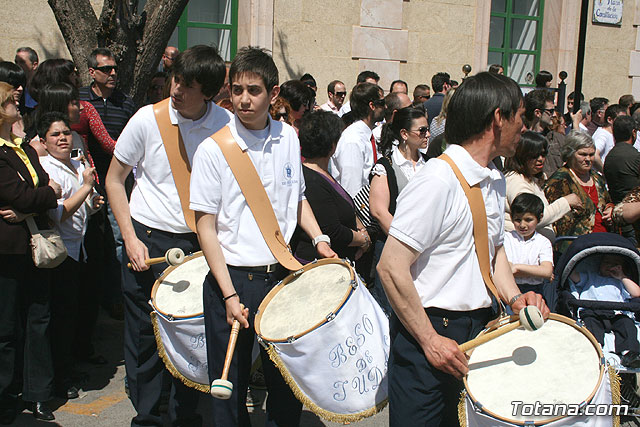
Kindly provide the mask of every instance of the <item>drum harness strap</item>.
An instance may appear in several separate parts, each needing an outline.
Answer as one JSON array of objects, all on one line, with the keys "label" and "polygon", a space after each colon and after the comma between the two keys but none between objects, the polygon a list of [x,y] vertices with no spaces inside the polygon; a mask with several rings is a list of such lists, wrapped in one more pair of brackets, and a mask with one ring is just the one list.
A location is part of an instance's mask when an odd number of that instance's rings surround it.
[{"label": "drum harness strap", "polygon": [[196,232],[195,217],[195,212],[189,209],[190,191],[190,184],[191,166],[189,162],[184,143],[177,124],[172,125],[169,114],[169,105],[170,99],[168,98],[153,105],[153,110],[163,143],[169,162],[173,177],[179,197],[183,213],[187,226],[194,232]]},{"label": "drum harness strap", "polygon": [[488,240],[488,230],[486,212],[484,205],[484,200],[479,185],[470,186],[453,160],[447,154],[443,154],[437,158],[445,161],[449,164],[460,183],[468,200],[472,215],[473,221],[473,231],[475,244],[475,248],[482,276],[485,284],[487,288],[497,301],[499,310],[499,318],[505,311],[504,305],[499,295],[496,287],[491,276]]},{"label": "drum harness strap", "polygon": [[219,146],[240,188],[262,234],[270,250],[281,265],[291,271],[297,271],[302,269],[302,265],[293,255],[280,229],[271,203],[255,168],[247,152],[242,150],[235,140],[228,126],[225,126],[210,137],[219,145]]}]

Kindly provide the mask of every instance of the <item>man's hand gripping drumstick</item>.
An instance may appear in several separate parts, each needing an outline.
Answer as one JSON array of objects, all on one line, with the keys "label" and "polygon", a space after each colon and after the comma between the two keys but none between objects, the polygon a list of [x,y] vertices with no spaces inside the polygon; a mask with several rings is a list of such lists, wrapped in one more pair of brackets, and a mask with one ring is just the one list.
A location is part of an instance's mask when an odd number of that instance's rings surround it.
[{"label": "man's hand gripping drumstick", "polygon": [[[166,263],[170,266],[180,265],[183,261],[184,263],[185,255],[181,248],[172,248],[167,250],[164,257],[150,258],[145,259],[144,262],[146,266],[149,266],[161,263]],[[131,262],[126,265],[130,269],[134,269],[134,266]]]},{"label": "man's hand gripping drumstick", "polygon": [[[222,373],[221,378],[214,380],[211,385],[210,394],[216,398],[226,400],[231,397],[233,390],[233,384],[227,380],[230,367],[240,327],[240,323],[236,320],[234,320],[232,325]],[[240,304],[241,311],[245,311],[244,305]]]}]

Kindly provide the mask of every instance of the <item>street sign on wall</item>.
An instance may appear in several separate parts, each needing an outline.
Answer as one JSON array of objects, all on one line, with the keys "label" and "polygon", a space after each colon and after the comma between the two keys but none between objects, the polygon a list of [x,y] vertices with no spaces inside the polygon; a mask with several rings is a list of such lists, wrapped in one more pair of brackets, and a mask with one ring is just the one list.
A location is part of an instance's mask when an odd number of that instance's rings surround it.
[{"label": "street sign on wall", "polygon": [[622,22],[623,8],[623,0],[594,0],[592,23],[604,24],[621,26]]}]

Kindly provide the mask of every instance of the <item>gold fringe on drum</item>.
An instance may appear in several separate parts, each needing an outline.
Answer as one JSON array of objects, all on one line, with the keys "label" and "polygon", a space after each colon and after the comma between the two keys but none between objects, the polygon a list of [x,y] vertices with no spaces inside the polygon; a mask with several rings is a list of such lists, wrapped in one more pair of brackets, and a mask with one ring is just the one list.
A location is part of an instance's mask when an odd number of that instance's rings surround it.
[{"label": "gold fringe on drum", "polygon": [[298,386],[286,367],[275,349],[272,345],[268,345],[267,352],[271,360],[280,371],[282,376],[291,389],[297,399],[301,402],[314,413],[324,419],[330,422],[343,423],[347,423],[356,422],[376,414],[383,410],[388,403],[388,399],[367,410],[358,413],[350,414],[340,414],[329,411],[319,407],[314,402],[310,400]]},{"label": "gold fringe on drum", "polygon": [[458,416],[460,427],[467,427],[466,406],[466,399],[467,393],[463,390],[460,395],[460,397],[458,405]]},{"label": "gold fringe on drum", "polygon": [[[612,405],[619,405],[621,402],[621,379],[614,368],[610,364],[608,367],[608,373],[609,377],[612,396]],[[614,414],[613,419],[613,427],[620,427],[620,418],[618,414]]]},{"label": "gold fringe on drum", "polygon": [[155,312],[151,312],[151,316],[158,353],[165,365],[167,369],[175,378],[179,379],[187,386],[208,394],[211,388],[209,384],[203,384],[197,383],[187,378],[176,369],[166,352],[161,338],[156,318],[157,314]]}]

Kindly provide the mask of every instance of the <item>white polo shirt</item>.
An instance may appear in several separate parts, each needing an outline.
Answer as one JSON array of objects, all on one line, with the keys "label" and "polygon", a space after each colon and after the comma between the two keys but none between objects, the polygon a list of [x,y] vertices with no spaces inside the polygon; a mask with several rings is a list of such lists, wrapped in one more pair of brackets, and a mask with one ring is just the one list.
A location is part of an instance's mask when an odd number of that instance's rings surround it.
[{"label": "white polo shirt", "polygon": [[87,199],[72,215],[64,221],[61,221],[64,201],[70,198],[80,189],[83,184],[83,179],[82,174],[86,167],[79,161],[71,159],[71,162],[77,172],[75,173],[67,166],[51,155],[47,155],[39,158],[41,164],[51,179],[59,183],[62,189],[62,194],[58,201],[58,205],[56,209],[52,209],[48,211],[49,217],[54,221],[56,228],[59,232],[67,250],[69,256],[79,262],[82,244],[87,227],[89,217],[94,211],[91,207],[91,199],[98,194],[94,190]]},{"label": "white polo shirt", "polygon": [[[192,233],[185,221],[178,193],[164,145],[156,121],[152,104],[141,108],[129,121],[117,141],[114,153],[115,158],[128,165],[136,167],[136,184],[131,194],[130,207],[131,217],[149,227],[173,233]],[[233,116],[230,112],[209,102],[205,115],[196,121],[184,118],[171,105],[169,112],[171,123],[179,126],[189,162],[192,163],[194,154],[202,141],[226,125]]]},{"label": "white polo shirt", "polygon": [[[490,306],[491,300],[482,278],[475,249],[472,215],[466,196],[451,167],[441,159],[431,159],[410,181],[398,198],[396,212],[390,228],[389,234],[421,253],[410,270],[423,307],[434,307],[456,311],[471,310]],[[503,244],[506,185],[502,174],[491,162],[487,168],[476,163],[465,149],[457,145],[452,145],[445,151],[455,163],[471,187],[479,183],[484,198],[488,224],[490,259],[494,259],[495,249]]]},{"label": "white polo shirt", "polygon": [[351,197],[355,197],[359,190],[367,184],[370,171],[374,163],[373,147],[371,141],[372,131],[364,121],[360,120],[353,123],[344,130],[338,142],[335,152],[330,161],[331,171],[333,176],[348,193]]},{"label": "white polo shirt", "polygon": [[[195,211],[217,215],[218,238],[227,264],[237,266],[262,266],[277,262],[264,240],[252,213],[248,206],[239,186],[218,145],[213,139],[207,138],[199,147],[194,158],[191,179],[190,208]],[[236,116],[228,124],[234,138],[243,151],[247,151],[272,205],[281,230],[287,242],[291,239],[297,223],[298,203],[304,199],[305,184],[302,169],[299,140],[294,129],[285,123],[269,119],[269,127],[263,131],[251,131],[246,129]],[[260,132],[264,132],[264,137],[260,137]]]},{"label": "white polo shirt", "polygon": [[320,108],[321,110],[332,112],[338,115],[340,110],[334,105],[329,101],[327,101],[327,102],[321,105]]},{"label": "white polo shirt", "polygon": [[612,149],[615,144],[613,135],[603,127],[599,127],[592,136],[596,149],[599,153],[603,164],[609,151]]},{"label": "white polo shirt", "polygon": [[[536,231],[527,241],[514,230],[505,233],[504,244],[505,252],[509,261],[514,264],[524,264],[537,266],[546,261],[553,263],[553,254],[551,242],[544,236]],[[538,285],[544,282],[543,278],[529,277],[516,277],[515,279],[517,284],[525,284]]]}]

